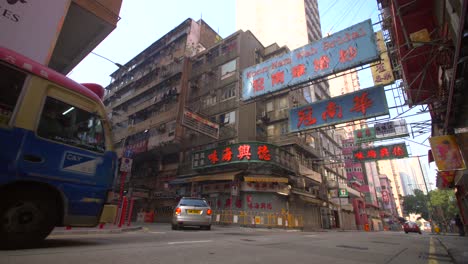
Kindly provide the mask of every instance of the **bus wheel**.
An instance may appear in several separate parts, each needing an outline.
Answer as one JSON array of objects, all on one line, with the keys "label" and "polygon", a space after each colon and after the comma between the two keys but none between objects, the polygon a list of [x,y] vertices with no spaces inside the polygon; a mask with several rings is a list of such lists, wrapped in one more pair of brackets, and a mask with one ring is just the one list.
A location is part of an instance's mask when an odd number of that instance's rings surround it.
[{"label": "bus wheel", "polygon": [[57,217],[57,212],[54,200],[43,193],[29,190],[24,192],[19,190],[4,193],[0,199],[0,248],[20,248],[31,247],[36,245],[47,237],[53,229],[55,225]]}]

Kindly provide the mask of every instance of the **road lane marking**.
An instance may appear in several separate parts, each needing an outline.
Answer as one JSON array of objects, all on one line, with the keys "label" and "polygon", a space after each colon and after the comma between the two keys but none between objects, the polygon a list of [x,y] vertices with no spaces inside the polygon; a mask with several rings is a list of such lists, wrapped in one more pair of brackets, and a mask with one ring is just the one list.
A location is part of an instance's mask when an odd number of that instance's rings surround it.
[{"label": "road lane marking", "polygon": [[317,235],[305,235],[305,237],[317,237]]},{"label": "road lane marking", "polygon": [[168,242],[169,245],[178,244],[183,244],[198,243],[203,243],[212,242],[212,240],[200,240],[198,241],[186,241],[172,242]]},{"label": "road lane marking", "polygon": [[[429,250],[429,254],[430,256],[435,254],[436,253],[433,237],[430,237]],[[428,264],[438,264],[439,262],[437,260],[433,259],[429,259],[428,262]]]}]

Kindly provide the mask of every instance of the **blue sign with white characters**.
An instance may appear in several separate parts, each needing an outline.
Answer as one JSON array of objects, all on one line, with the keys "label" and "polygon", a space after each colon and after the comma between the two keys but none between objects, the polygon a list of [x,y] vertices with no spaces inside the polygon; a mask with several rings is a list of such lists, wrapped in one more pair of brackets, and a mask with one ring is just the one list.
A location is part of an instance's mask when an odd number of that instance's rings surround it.
[{"label": "blue sign with white characters", "polygon": [[369,19],[341,31],[297,49],[287,54],[270,59],[262,63],[246,68],[242,73],[242,100],[248,100],[266,94],[285,89],[289,87],[317,79],[378,60],[380,57],[377,47],[375,36],[370,19]]},{"label": "blue sign with white characters", "polygon": [[88,156],[80,154],[73,152],[65,152],[63,162],[63,166],[61,167],[65,170],[73,172],[89,174],[94,174],[96,170],[96,168],[98,164],[98,160],[102,158],[96,157]]},{"label": "blue sign with white characters", "polygon": [[358,91],[329,99],[291,109],[289,119],[289,132],[296,132],[309,129],[363,119],[389,114],[388,106],[383,85],[364,89]]}]

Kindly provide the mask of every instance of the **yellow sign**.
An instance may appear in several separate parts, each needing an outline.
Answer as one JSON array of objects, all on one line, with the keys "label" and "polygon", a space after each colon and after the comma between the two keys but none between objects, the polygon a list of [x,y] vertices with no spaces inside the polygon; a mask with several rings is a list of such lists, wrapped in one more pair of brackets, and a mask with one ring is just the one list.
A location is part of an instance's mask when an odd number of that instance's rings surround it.
[{"label": "yellow sign", "polygon": [[466,165],[463,158],[458,144],[454,135],[447,135],[445,136],[440,136],[432,137],[429,139],[432,152],[436,165],[440,171],[444,171],[461,170],[466,169]]},{"label": "yellow sign", "polygon": [[390,61],[385,44],[383,38],[382,31],[378,31],[376,34],[377,45],[379,50],[381,54],[381,61],[371,64],[371,70],[375,85],[386,85],[394,82],[395,80],[393,75],[393,71],[391,66]]}]

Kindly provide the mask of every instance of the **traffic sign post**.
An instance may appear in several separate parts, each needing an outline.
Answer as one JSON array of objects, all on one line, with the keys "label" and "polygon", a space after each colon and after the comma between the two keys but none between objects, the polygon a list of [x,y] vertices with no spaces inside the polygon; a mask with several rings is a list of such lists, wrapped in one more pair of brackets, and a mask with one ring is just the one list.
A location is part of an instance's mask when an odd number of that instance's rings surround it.
[{"label": "traffic sign post", "polygon": [[127,172],[125,173],[131,172],[132,165],[133,161],[133,159],[129,158],[122,158],[121,161],[120,171],[123,172]]}]

